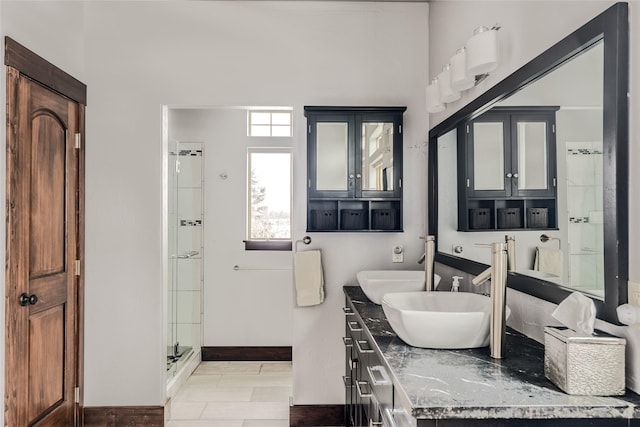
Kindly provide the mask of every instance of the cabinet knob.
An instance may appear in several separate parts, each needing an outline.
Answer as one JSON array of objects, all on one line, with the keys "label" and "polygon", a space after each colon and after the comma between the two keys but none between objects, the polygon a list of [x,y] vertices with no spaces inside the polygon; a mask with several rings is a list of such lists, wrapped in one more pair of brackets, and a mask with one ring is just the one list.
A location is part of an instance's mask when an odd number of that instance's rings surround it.
[{"label": "cabinet knob", "polygon": [[361,174],[357,174],[356,177],[357,179],[361,179]]},{"label": "cabinet knob", "polygon": [[355,178],[354,174],[350,174],[349,177],[349,179],[354,179]]},{"label": "cabinet knob", "polygon": [[518,174],[516,173],[512,175],[514,176],[513,177],[517,179],[518,178]]},{"label": "cabinet knob", "polygon": [[508,178],[512,178],[513,174],[512,176],[512,173],[507,173],[506,176]]}]

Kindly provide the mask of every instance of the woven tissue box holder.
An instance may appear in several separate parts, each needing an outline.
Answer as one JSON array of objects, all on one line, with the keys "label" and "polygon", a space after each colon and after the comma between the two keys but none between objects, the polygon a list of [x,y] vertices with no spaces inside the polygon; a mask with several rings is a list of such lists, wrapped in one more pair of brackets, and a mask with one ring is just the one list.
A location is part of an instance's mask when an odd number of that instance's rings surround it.
[{"label": "woven tissue box holder", "polygon": [[625,391],[625,354],[626,340],[597,331],[591,336],[581,336],[569,328],[544,327],[545,336],[544,371],[546,377],[566,393],[573,395],[593,395],[600,396],[623,395]]}]

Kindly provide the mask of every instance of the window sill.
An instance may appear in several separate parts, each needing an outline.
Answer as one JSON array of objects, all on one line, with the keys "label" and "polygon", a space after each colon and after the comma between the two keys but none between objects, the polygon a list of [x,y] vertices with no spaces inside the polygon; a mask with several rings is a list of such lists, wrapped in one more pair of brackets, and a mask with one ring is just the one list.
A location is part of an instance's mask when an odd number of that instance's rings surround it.
[{"label": "window sill", "polygon": [[246,240],[242,242],[244,242],[245,246],[245,250],[272,251],[292,251],[292,244],[291,240],[251,240]]}]

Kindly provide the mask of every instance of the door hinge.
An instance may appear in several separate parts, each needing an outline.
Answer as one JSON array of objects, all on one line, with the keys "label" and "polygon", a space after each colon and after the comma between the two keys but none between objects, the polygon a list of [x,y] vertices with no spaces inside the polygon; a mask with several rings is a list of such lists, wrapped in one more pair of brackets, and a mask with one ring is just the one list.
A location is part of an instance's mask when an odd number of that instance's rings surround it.
[{"label": "door hinge", "polygon": [[81,147],[81,134],[79,133],[75,133],[75,147],[76,149],[80,149]]},{"label": "door hinge", "polygon": [[556,187],[557,186],[557,182],[556,178],[553,178],[553,187]]},{"label": "door hinge", "polygon": [[399,134],[402,134],[402,125],[399,125]]},{"label": "door hinge", "polygon": [[74,402],[76,403],[80,403],[80,388],[76,386],[74,389]]},{"label": "door hinge", "polygon": [[308,125],[308,133],[311,134],[311,125]]},{"label": "door hinge", "polygon": [[399,188],[402,188],[402,179],[399,179]]},{"label": "door hinge", "polygon": [[556,128],[555,124],[552,124],[552,133],[556,133]]},{"label": "door hinge", "polygon": [[466,125],[466,133],[469,134],[470,132],[470,126],[468,125]]},{"label": "door hinge", "polygon": [[470,179],[468,179],[466,180],[467,186],[468,189],[470,186]]},{"label": "door hinge", "polygon": [[81,270],[80,272],[81,266],[81,261],[79,260],[75,260],[75,276],[80,276],[81,274]]},{"label": "door hinge", "polygon": [[308,187],[310,190],[311,186],[311,180],[308,180]]}]

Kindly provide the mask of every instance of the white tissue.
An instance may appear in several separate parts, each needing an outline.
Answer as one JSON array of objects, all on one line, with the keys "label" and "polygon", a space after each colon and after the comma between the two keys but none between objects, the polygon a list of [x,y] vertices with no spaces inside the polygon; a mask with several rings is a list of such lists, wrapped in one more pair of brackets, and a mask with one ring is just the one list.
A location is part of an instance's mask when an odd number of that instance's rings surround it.
[{"label": "white tissue", "polygon": [[593,334],[596,312],[595,305],[591,299],[578,292],[574,292],[561,302],[552,314],[553,317],[567,327],[582,335],[588,336]]},{"label": "white tissue", "polygon": [[640,323],[640,307],[636,307],[629,304],[625,304],[617,307],[617,311],[618,319],[622,324],[629,325]]}]

